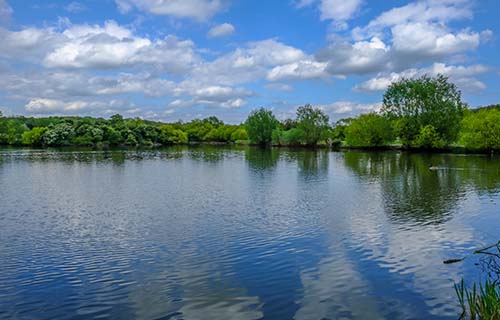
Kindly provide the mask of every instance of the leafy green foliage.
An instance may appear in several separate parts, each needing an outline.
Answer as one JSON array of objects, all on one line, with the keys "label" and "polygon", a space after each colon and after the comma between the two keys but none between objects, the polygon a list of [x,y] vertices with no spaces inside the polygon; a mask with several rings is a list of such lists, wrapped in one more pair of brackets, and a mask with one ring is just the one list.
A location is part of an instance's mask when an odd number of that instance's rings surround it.
[{"label": "leafy green foliage", "polygon": [[386,145],[394,139],[390,122],[385,117],[372,113],[363,115],[351,121],[351,122],[345,129],[345,140],[348,145],[358,147],[377,147]]},{"label": "leafy green foliage", "polygon": [[54,126],[49,126],[48,130],[44,133],[43,138],[43,143],[48,146],[67,146],[72,144],[71,141],[75,135],[75,131],[73,127],[68,123],[60,123]]},{"label": "leafy green foliage", "polygon": [[249,138],[252,142],[257,144],[264,145],[269,144],[272,140],[272,134],[273,130],[277,128],[278,122],[272,112],[272,111],[261,108],[261,109],[252,111],[248,117],[245,123],[245,127],[248,134]]},{"label": "leafy green foliage", "polygon": [[134,134],[130,133],[127,136],[125,141],[124,142],[125,145],[130,146],[137,146],[138,144],[138,142]]},{"label": "leafy green foliage", "polygon": [[283,140],[285,144],[294,146],[301,145],[305,135],[301,128],[293,128],[283,133]]},{"label": "leafy green foliage", "polygon": [[280,146],[284,145],[284,132],[285,132],[281,127],[277,127],[279,128],[274,129],[272,133],[272,141],[273,145],[277,145]]},{"label": "leafy green foliage", "polygon": [[247,132],[244,127],[239,127],[231,133],[231,141],[235,141],[233,142],[240,141],[244,141],[249,139]]},{"label": "leafy green foliage", "polygon": [[466,115],[462,121],[462,128],[459,141],[468,149],[475,150],[487,150],[487,151],[500,149],[500,111],[496,109],[493,108],[489,109],[484,109],[477,112],[471,112],[467,115]]},{"label": "leafy green foliage", "polygon": [[[235,131],[240,130],[240,138],[242,137],[245,138],[246,131],[238,126],[221,124],[213,128],[205,135],[204,140],[206,141],[225,142],[236,141],[231,137]],[[235,139],[238,140],[244,140],[246,139]]]},{"label": "leafy green foliage", "polygon": [[292,119],[289,119],[289,118],[281,122],[281,125],[284,130],[289,130],[297,127],[297,121]]},{"label": "leafy green foliage", "polygon": [[91,146],[96,144],[102,141],[104,133],[102,129],[85,123],[78,127],[75,131],[76,135],[74,139],[72,144],[83,146]]},{"label": "leafy green foliage", "polygon": [[188,135],[189,141],[195,141],[199,142],[204,141],[204,140],[207,135],[214,127],[207,119],[202,120],[196,119],[185,125],[184,124],[184,129],[185,131]]},{"label": "leafy green foliage", "polygon": [[111,145],[119,145],[122,140],[122,134],[116,129],[111,126],[106,125],[102,127],[103,135],[103,140],[108,142]]},{"label": "leafy green foliage", "polygon": [[441,149],[445,147],[446,143],[436,130],[433,125],[426,125],[420,129],[420,132],[413,142],[413,147],[431,149]]},{"label": "leafy green foliage", "polygon": [[176,129],[171,125],[163,125],[161,126],[160,127],[160,135],[159,140],[162,144],[166,145],[173,144],[183,144],[188,142],[188,135],[187,133],[182,131],[183,130]]},{"label": "leafy green foliage", "polygon": [[160,123],[138,119],[125,119],[117,113],[108,120],[100,118],[80,117],[62,117],[30,118],[20,117],[0,118],[0,144],[42,146],[115,146],[120,145],[137,146],[141,145],[146,146],[180,144],[191,142],[231,142],[249,139],[247,133],[243,125],[227,125],[215,117],[211,117],[201,120],[197,119],[187,123],[178,122],[169,124]]},{"label": "leafy green foliage", "polygon": [[500,104],[494,104],[492,105],[484,106],[476,108],[470,111],[474,112],[478,112],[482,110],[489,110],[493,109],[498,110],[500,111]]},{"label": "leafy green foliage", "polygon": [[0,144],[21,145],[22,143],[22,135],[25,131],[29,130],[25,123],[23,122],[21,118],[1,118],[0,127]]},{"label": "leafy green foliage", "polygon": [[302,140],[306,145],[311,146],[315,146],[321,140],[326,138],[329,128],[329,123],[328,125],[329,118],[320,108],[314,108],[308,104],[298,108],[297,111],[297,128],[301,130],[303,134]]},{"label": "leafy green foliage", "polygon": [[39,146],[43,145],[43,137],[44,133],[49,129],[45,127],[36,127],[32,129],[33,130],[23,132],[22,136],[22,140],[23,144],[28,145],[35,146]]},{"label": "leafy green foliage", "polygon": [[333,126],[333,128],[330,133],[330,137],[332,142],[332,145],[336,146],[340,146],[345,139],[345,131],[347,127],[351,124],[354,119],[352,118],[347,118],[345,119],[341,119],[336,122]]},{"label": "leafy green foliage", "polygon": [[449,79],[439,74],[436,78],[431,78],[426,76],[416,79],[403,79],[392,84],[384,94],[382,111],[384,115],[390,119],[395,121],[395,130],[397,135],[405,146],[411,146],[416,143],[415,140],[424,126],[431,125],[446,145],[455,141],[460,127],[460,122],[463,116],[466,106],[461,100],[461,93],[453,83],[448,82]]},{"label": "leafy green foliage", "polygon": [[302,142],[304,138],[304,134],[302,130],[297,128],[292,128],[286,131],[282,128],[278,128],[273,131],[273,144],[281,146],[298,146],[302,145]]}]

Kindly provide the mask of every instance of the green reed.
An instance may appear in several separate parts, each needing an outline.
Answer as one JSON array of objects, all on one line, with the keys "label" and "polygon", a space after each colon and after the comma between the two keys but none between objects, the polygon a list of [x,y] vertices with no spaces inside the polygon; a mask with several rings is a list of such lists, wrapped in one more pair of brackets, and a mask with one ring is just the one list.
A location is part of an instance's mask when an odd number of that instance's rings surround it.
[{"label": "green reed", "polygon": [[475,319],[500,320],[500,287],[497,282],[493,282],[487,279],[483,284],[479,284],[479,290],[476,284],[473,285],[471,289],[465,287],[463,278],[459,284],[455,284],[455,290],[461,306],[462,308],[462,313],[459,319]]}]

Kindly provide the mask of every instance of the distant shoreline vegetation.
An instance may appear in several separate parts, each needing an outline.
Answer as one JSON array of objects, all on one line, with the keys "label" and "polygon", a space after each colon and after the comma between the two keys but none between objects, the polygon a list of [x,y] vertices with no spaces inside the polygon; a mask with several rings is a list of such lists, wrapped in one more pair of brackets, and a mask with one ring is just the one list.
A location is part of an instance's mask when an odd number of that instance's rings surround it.
[{"label": "distant shoreline vegetation", "polygon": [[264,146],[296,146],[315,147],[319,146],[372,149],[441,150],[459,150],[475,152],[491,152],[500,151],[500,104],[472,110],[461,99],[461,91],[443,75],[433,78],[425,76],[417,79],[403,79],[392,84],[385,93],[381,110],[376,113],[363,114],[355,118],[342,119],[333,124],[329,124],[329,117],[319,108],[308,105],[297,108],[296,119],[277,120],[272,111],[263,108],[252,111],[244,123],[237,125],[226,124],[214,116],[187,122],[164,123],[138,119],[125,119],[117,113],[108,119],[88,117],[3,117],[0,112],[0,145],[44,147],[79,146],[107,147],[118,146],[156,146],[200,143],[223,144],[252,144]]}]

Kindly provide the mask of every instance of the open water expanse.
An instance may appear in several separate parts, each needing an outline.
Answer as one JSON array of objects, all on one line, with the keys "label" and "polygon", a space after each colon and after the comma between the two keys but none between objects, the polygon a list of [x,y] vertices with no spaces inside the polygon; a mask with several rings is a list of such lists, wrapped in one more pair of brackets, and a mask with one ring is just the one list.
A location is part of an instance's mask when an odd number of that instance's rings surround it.
[{"label": "open water expanse", "polygon": [[473,258],[447,266],[442,260],[466,255],[476,248],[494,243],[500,239],[500,158],[496,156],[378,152],[233,148],[204,146],[167,148],[156,150],[123,150],[111,151],[0,149],[0,319],[390,319],[456,319],[460,312],[453,285],[464,277],[468,283],[478,279],[479,271]]}]

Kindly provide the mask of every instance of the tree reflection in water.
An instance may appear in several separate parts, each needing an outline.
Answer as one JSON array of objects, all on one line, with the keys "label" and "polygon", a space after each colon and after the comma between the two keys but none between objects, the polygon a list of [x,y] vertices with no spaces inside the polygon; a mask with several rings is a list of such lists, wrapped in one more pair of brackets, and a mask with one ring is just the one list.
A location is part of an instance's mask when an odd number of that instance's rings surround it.
[{"label": "tree reflection in water", "polygon": [[[475,191],[479,194],[493,194],[500,189],[500,158],[488,156],[464,156],[449,154],[431,154],[392,152],[360,152],[350,151],[344,153],[344,163],[365,183],[380,183],[383,193],[386,210],[392,220],[404,223],[410,220],[419,224],[439,224],[447,220],[450,214],[464,194],[471,191]],[[438,170],[430,170],[430,166],[436,166]]]}]

